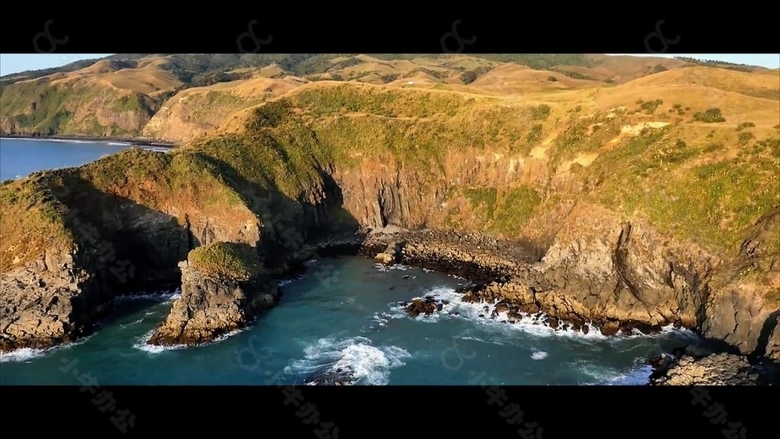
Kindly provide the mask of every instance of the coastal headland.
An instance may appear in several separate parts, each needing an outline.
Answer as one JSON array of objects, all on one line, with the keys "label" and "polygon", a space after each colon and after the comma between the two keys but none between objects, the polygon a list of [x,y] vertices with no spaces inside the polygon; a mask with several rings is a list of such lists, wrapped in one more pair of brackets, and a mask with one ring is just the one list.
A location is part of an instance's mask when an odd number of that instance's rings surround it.
[{"label": "coastal headland", "polygon": [[[719,373],[725,363],[757,371],[738,375],[748,381],[780,360],[780,124],[780,72],[664,59],[591,56],[556,61],[554,56],[512,61],[463,56],[391,58],[335,55],[293,72],[292,60],[229,72],[231,80],[200,86],[184,86],[180,56],[101,61],[83,69],[3,82],[1,135],[142,135],[176,144],[167,154],[131,148],[81,167],[42,172],[0,185],[0,350],[48,347],[82,338],[111,310],[114,297],[183,284],[186,289],[150,343],[201,344],[262,316],[260,310],[285,302],[272,280],[296,272],[315,254],[358,253],[387,264],[406,264],[456,274],[474,282],[462,291],[465,301],[499,303],[495,310],[516,319],[533,317],[561,331],[597,331],[616,338],[627,332],[653,333],[669,325],[692,330],[702,337],[702,350],[653,359],[670,384],[690,382],[669,371],[698,367],[717,372],[698,373],[701,382],[731,383]],[[436,304],[417,303],[408,312],[436,312]]]}]

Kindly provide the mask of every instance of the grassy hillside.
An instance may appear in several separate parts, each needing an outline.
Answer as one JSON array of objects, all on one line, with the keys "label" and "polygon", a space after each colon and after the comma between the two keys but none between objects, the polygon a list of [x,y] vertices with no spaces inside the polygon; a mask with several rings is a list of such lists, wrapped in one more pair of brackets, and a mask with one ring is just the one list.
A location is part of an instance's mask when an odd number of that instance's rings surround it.
[{"label": "grassy hillside", "polygon": [[160,106],[181,84],[177,79],[159,69],[160,60],[147,59],[141,62],[100,61],[86,68],[66,73],[57,73],[35,79],[25,79],[4,85],[0,91],[0,131],[7,133],[34,134],[76,134],[92,136],[137,136]]},{"label": "grassy hillside", "polygon": [[256,105],[281,94],[276,84],[262,84],[262,79],[277,79],[294,86],[321,80],[352,81],[396,87],[424,87],[480,94],[501,95],[543,91],[567,90],[622,83],[644,76],[693,64],[687,61],[663,59],[571,54],[436,55],[382,54],[369,55],[343,54],[206,54],[155,55],[119,54],[100,60],[79,61],[60,68],[8,75],[0,80],[0,133],[143,137],[179,142],[189,141],[216,127],[235,111]]},{"label": "grassy hillside", "polygon": [[[285,184],[291,194],[316,176],[311,172],[313,163],[335,163],[344,168],[389,156],[431,178],[449,180],[458,176],[450,157],[489,153],[503,157],[503,163],[535,160],[544,163],[545,184],[531,186],[502,181],[481,187],[452,188],[452,193],[467,198],[476,217],[460,218],[460,224],[484,224],[495,233],[511,235],[523,232],[523,220],[530,218],[535,206],[559,202],[565,197],[591,200],[628,215],[645,215],[662,229],[682,238],[694,238],[715,252],[736,253],[743,236],[756,220],[780,206],[780,183],[775,172],[780,161],[780,143],[776,116],[780,111],[780,101],[754,97],[749,82],[737,80],[734,93],[718,110],[723,122],[700,121],[695,116],[711,110],[706,89],[683,95],[679,91],[688,76],[666,71],[655,79],[645,78],[613,88],[593,100],[593,93],[568,94],[566,99],[554,100],[541,93],[522,100],[413,89],[398,90],[368,85],[345,85],[322,82],[299,87],[281,99],[242,113],[217,131],[223,136],[194,146],[233,165],[253,181],[267,178]],[[563,190],[554,187],[555,180],[567,181]],[[740,72],[720,71],[721,75],[744,75]],[[458,212],[450,212],[450,222],[457,221]],[[264,126],[274,135],[262,135]]]}]

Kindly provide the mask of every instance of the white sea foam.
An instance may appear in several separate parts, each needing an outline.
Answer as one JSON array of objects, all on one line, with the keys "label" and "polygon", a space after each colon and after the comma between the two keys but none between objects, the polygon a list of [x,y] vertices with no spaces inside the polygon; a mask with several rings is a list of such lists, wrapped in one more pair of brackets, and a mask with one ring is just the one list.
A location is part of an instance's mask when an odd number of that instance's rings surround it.
[{"label": "white sea foam", "polygon": [[294,278],[284,279],[277,280],[277,286],[282,287],[303,278],[303,274],[298,276]]},{"label": "white sea foam", "polygon": [[120,327],[124,328],[131,325],[138,324],[143,322],[144,318],[143,317],[139,319],[129,323],[121,324]]},{"label": "white sea foam", "polygon": [[[147,342],[155,332],[154,328],[138,338],[135,344],[133,344],[133,348],[141,350],[151,354],[158,354],[167,351],[198,347],[198,346],[177,345],[169,346],[148,345]],[[235,330],[222,335],[216,338],[212,341],[201,346],[209,345],[219,343],[233,336],[249,329],[249,325],[247,327]]]},{"label": "white sea foam", "polygon": [[542,360],[548,357],[548,353],[543,351],[534,351],[531,356],[532,359],[535,360]]},{"label": "white sea foam", "polygon": [[29,362],[34,359],[41,358],[51,354],[56,351],[70,348],[84,343],[90,339],[93,336],[91,335],[74,342],[68,343],[44,349],[40,349],[24,348],[4,353],[0,353],[0,363],[9,362]]},{"label": "white sea foam", "polygon": [[156,293],[140,294],[118,296],[114,300],[120,302],[124,301],[141,300],[161,302],[167,303],[171,303],[177,299],[181,296],[181,289],[177,289],[173,291],[168,291]]},{"label": "white sea foam", "polygon": [[408,352],[396,346],[385,346],[375,347],[367,337],[353,337],[340,339],[333,337],[326,337],[304,348],[305,359],[295,361],[285,368],[285,372],[289,374],[309,374],[324,370],[333,371],[349,371],[354,377],[356,385],[386,385],[389,381],[390,370],[406,365],[402,360],[411,356]]},{"label": "white sea foam", "polygon": [[[534,314],[520,313],[514,324],[510,323],[506,312],[494,314],[497,303],[482,302],[478,303],[462,302],[462,293],[457,293],[453,288],[438,286],[428,289],[421,298],[430,297],[442,303],[443,309],[430,315],[418,315],[413,319],[423,322],[436,322],[443,318],[464,318],[502,332],[519,330],[540,337],[564,337],[583,340],[594,340],[613,341],[628,338],[643,338],[654,337],[635,330],[632,334],[616,337],[603,335],[597,327],[590,323],[586,323],[589,330],[587,334],[579,331],[554,329],[544,323],[544,313]],[[396,303],[390,304],[391,312],[382,314],[382,319],[387,320],[406,317],[403,305]],[[691,331],[675,328],[671,325],[661,328],[661,333],[674,333],[695,339],[696,335]]]},{"label": "white sea foam", "polygon": [[627,372],[610,378],[599,384],[602,385],[615,385],[642,386],[647,384],[653,371],[652,367],[648,365],[642,365],[642,366],[631,370]]},{"label": "white sea foam", "polygon": [[158,354],[166,351],[177,350],[182,349],[187,347],[183,345],[167,346],[148,345],[147,342],[151,337],[156,330],[152,329],[137,339],[136,343],[132,347],[146,352],[150,354]]}]

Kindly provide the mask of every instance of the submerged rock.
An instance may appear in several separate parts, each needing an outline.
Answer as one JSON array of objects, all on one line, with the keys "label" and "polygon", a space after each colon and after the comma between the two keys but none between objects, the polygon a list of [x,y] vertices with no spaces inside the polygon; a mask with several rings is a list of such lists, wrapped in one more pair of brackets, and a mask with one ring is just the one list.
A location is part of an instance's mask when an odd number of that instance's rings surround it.
[{"label": "submerged rock", "polygon": [[272,307],[277,302],[279,295],[276,283],[262,270],[255,249],[245,244],[227,243],[214,243],[191,251],[188,260],[180,263],[182,278],[181,296],[174,304],[166,320],[160,324],[148,342],[153,345],[193,345],[210,342],[227,333],[244,327],[263,309]]},{"label": "submerged rock", "polygon": [[350,368],[337,368],[319,372],[308,378],[303,382],[308,385],[322,385],[345,386],[354,384],[356,380],[354,373]]}]

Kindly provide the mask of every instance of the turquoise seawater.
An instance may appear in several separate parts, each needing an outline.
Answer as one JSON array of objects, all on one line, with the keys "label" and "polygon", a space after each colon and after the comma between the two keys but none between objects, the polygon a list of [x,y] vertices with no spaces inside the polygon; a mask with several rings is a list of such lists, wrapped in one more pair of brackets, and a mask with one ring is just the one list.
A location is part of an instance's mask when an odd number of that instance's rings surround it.
[{"label": "turquoise seawater", "polygon": [[[261,315],[251,327],[205,346],[164,350],[144,344],[154,327],[164,319],[176,295],[118,300],[114,314],[90,337],[79,343],[46,351],[23,350],[1,356],[0,384],[79,384],[77,376],[90,372],[100,385],[253,385],[299,383],[315,371],[346,369],[354,372],[358,385],[458,385],[479,384],[532,385],[643,384],[650,372],[641,361],[653,354],[684,343],[690,335],[672,330],[656,336],[605,337],[596,331],[588,333],[556,332],[528,320],[513,325],[501,319],[479,318],[479,314],[490,315],[482,305],[462,303],[454,290],[461,280],[446,275],[403,266],[387,269],[361,257],[314,260],[305,275],[282,286],[284,294],[279,305]],[[398,302],[433,293],[451,302],[439,314],[414,318],[406,316]],[[75,359],[74,372],[65,369]]]}]

